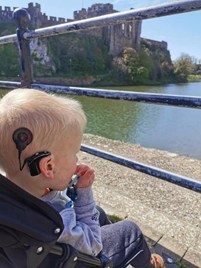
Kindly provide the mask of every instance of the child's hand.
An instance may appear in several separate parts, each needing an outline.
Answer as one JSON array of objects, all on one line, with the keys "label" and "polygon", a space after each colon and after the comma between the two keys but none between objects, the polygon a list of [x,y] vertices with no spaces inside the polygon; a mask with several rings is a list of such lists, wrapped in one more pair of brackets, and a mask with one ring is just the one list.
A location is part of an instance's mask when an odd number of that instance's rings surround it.
[{"label": "child's hand", "polygon": [[80,177],[76,185],[77,188],[85,188],[91,186],[93,184],[95,176],[94,171],[93,169],[86,165],[82,164],[80,165],[78,165],[76,169],[75,174],[79,175]]}]

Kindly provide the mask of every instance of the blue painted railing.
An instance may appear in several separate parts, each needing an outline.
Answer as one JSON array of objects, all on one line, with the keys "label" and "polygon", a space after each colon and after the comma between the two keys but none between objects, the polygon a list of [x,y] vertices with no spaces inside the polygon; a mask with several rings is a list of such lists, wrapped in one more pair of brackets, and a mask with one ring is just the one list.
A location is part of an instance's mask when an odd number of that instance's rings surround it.
[{"label": "blue painted railing", "polygon": [[[19,46],[21,62],[22,78],[21,82],[0,81],[0,87],[13,88],[22,87],[26,87],[69,94],[84,95],[91,97],[109,98],[114,99],[159,104],[176,106],[180,107],[201,108],[201,97],[196,97],[182,96],[146,93],[119,91],[88,88],[52,85],[36,84],[33,83],[31,56],[29,41],[33,38],[39,38],[67,33],[74,32],[86,29],[121,23],[135,19],[145,19],[193,11],[197,10],[201,10],[201,0],[192,0],[190,1],[178,1],[150,7],[125,11],[83,20],[77,21],[39,29],[32,31],[28,31],[28,25],[30,20],[30,16],[25,9],[18,9],[14,11],[13,16],[18,26],[16,34],[0,37],[0,44],[4,44],[18,42]],[[192,190],[201,193],[201,182],[160,169],[127,159],[86,145],[82,145],[81,150],[83,151],[119,164],[139,171],[164,180]]]}]

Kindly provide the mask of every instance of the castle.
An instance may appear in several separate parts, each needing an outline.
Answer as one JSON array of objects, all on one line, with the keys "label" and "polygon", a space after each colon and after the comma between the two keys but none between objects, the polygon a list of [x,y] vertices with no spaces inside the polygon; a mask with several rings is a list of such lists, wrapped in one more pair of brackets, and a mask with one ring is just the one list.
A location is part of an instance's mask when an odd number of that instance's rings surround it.
[{"label": "castle", "polygon": [[[131,22],[127,22],[119,24],[109,26],[105,26],[101,28],[98,28],[94,31],[88,31],[88,34],[95,35],[103,38],[108,43],[109,47],[109,53],[113,55],[117,55],[121,52],[123,47],[132,47],[137,49],[140,45],[141,28],[142,20],[134,20]],[[113,5],[108,3],[109,4],[95,4],[88,8],[87,10],[83,8],[82,10],[78,11],[74,11],[74,20],[80,20],[98,16],[119,12],[113,9]]]},{"label": "castle", "polygon": [[[120,24],[102,27],[95,30],[88,30],[82,31],[86,34],[93,35],[103,38],[108,45],[110,54],[116,56],[121,52],[123,47],[131,47],[137,49],[140,47],[141,35],[141,30],[142,20],[134,20],[131,22],[124,21],[126,22]],[[28,4],[28,8],[26,8],[29,13],[31,17],[31,25],[32,29],[50,26],[67,22],[70,22],[89,18],[103,15],[118,12],[113,9],[113,5],[108,3],[109,4],[102,4],[98,3],[93,5],[87,9],[83,8],[79,11],[74,11],[73,15],[74,19],[56,18],[58,17],[48,16],[44,13],[41,12],[41,5],[37,3],[34,5],[32,2]],[[12,11],[10,7],[6,7],[3,9],[0,5],[0,22],[12,21],[12,14],[15,9],[15,6]],[[159,42],[155,41],[161,46],[167,49],[167,42]]]}]

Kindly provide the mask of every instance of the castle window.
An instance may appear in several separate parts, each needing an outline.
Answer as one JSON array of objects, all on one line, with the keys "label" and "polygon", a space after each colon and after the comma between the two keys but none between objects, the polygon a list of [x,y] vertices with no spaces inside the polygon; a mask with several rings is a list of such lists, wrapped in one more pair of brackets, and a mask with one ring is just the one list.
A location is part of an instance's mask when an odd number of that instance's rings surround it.
[{"label": "castle window", "polygon": [[123,22],[122,27],[122,31],[126,30],[125,29],[125,24]]}]

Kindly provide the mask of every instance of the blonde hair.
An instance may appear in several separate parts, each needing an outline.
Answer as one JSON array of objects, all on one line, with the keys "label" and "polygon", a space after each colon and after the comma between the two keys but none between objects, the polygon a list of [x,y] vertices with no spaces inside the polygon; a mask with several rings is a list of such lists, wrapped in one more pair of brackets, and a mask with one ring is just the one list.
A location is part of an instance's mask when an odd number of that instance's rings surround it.
[{"label": "blonde hair", "polygon": [[0,166],[7,174],[8,170],[12,173],[19,171],[18,153],[16,146],[12,138],[13,133],[16,129],[24,127],[29,129],[33,135],[33,141],[26,148],[23,152],[23,159],[38,151],[48,150],[50,151],[53,149],[66,138],[73,138],[72,131],[76,131],[83,132],[86,124],[86,117],[79,102],[70,98],[53,95],[38,90],[30,89],[15,89],[6,94],[0,101]]}]

